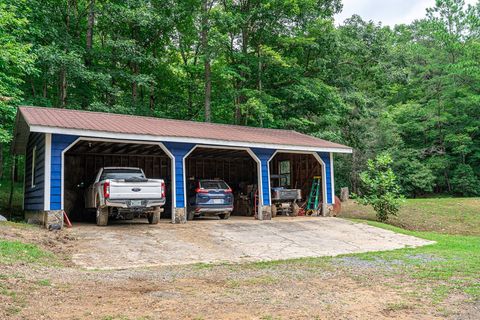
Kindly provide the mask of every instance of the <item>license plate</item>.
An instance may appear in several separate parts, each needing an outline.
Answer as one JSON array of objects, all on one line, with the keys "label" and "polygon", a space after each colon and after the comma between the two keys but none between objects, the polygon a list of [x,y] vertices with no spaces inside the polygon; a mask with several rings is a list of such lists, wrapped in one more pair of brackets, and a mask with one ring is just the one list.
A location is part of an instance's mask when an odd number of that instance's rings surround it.
[{"label": "license plate", "polygon": [[142,201],[140,200],[134,200],[130,201],[130,206],[133,207],[138,207],[142,206]]},{"label": "license plate", "polygon": [[223,204],[224,202],[224,200],[222,199],[213,199],[213,204]]}]

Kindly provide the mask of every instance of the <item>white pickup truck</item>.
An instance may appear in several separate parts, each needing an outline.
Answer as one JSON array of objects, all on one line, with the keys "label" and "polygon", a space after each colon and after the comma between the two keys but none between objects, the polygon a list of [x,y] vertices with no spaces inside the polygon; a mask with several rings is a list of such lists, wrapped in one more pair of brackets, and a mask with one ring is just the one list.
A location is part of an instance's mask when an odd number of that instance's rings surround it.
[{"label": "white pickup truck", "polygon": [[142,169],[138,168],[120,167],[105,167],[100,169],[93,184],[88,187],[85,198],[85,205],[87,209],[96,209],[96,221],[98,226],[104,226],[108,224],[109,217],[122,219],[131,219],[146,214],[149,224],[158,224],[161,212],[166,199],[165,194],[165,184],[163,179],[147,179]]}]

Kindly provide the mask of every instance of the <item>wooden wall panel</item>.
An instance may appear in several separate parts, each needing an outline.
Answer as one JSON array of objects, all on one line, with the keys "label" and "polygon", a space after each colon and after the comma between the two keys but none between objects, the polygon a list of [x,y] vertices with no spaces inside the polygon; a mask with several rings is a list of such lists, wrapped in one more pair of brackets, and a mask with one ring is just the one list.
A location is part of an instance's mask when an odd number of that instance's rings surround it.
[{"label": "wooden wall panel", "polygon": [[217,178],[225,180],[234,190],[237,189],[240,183],[252,184],[256,184],[256,164],[253,159],[246,160],[230,159],[207,159],[192,157],[186,158],[187,179],[193,178],[196,179],[212,179]]},{"label": "wooden wall panel", "polygon": [[[307,154],[298,154],[278,153],[272,160],[270,163],[270,170],[271,174],[279,174],[279,163],[282,161],[289,160],[291,167],[291,188],[300,189],[302,190],[302,196],[305,200],[308,196],[311,188],[313,177],[322,175],[321,166],[319,162],[311,155]],[[277,181],[274,179],[272,181],[272,188]]]},{"label": "wooden wall panel", "polygon": [[[29,139],[27,146],[25,162],[25,176],[24,209],[34,211],[44,209],[44,190],[45,182],[44,184],[45,176],[45,134],[41,133],[31,133]],[[35,177],[34,179],[36,185],[32,186],[32,157],[34,147],[35,149]]]}]

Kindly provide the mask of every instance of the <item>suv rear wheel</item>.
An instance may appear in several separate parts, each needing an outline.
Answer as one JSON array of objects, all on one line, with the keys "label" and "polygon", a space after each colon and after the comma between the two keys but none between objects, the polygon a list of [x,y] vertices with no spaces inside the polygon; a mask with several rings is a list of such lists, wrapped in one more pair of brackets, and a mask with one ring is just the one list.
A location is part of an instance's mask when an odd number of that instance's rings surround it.
[{"label": "suv rear wheel", "polygon": [[219,214],[218,217],[223,220],[224,219],[228,219],[230,216],[230,212],[226,212],[226,213]]}]

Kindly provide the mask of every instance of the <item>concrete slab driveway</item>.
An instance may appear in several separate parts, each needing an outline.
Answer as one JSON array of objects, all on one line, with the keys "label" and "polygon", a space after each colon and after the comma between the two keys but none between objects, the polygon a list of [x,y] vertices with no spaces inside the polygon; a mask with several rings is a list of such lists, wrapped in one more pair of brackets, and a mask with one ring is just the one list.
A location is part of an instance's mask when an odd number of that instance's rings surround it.
[{"label": "concrete slab driveway", "polygon": [[302,217],[292,218],[277,218],[271,221],[260,222],[250,219],[233,217],[229,220],[198,220],[182,225],[173,225],[165,221],[154,227],[143,222],[133,223],[115,223],[106,227],[100,227],[90,224],[77,224],[70,230],[78,239],[78,250],[73,257],[74,263],[87,269],[115,269],[164,265],[186,264],[204,262],[236,262],[289,259],[293,258],[327,256],[371,251],[388,250],[426,245],[432,243],[425,240],[337,218]]}]

